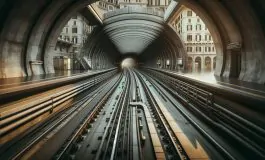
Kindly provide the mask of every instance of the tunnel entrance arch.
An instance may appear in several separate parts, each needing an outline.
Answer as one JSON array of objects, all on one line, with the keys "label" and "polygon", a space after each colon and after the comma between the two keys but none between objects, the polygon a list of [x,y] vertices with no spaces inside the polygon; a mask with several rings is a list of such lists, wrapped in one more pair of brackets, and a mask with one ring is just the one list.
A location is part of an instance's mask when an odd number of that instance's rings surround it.
[{"label": "tunnel entrance arch", "polygon": [[[180,0],[177,6],[175,9],[175,13],[169,22],[172,23],[172,20],[178,18],[177,16],[184,8],[188,8],[195,12],[202,20],[205,23],[211,34],[214,42],[216,54],[217,54],[216,59],[216,65],[214,74],[218,76],[231,77],[233,72],[240,70],[240,68],[230,67],[231,66],[239,66],[238,62],[229,60],[235,55],[230,52],[227,46],[231,44],[241,44],[242,38],[238,27],[234,21],[229,15],[230,13],[224,8],[216,2],[202,3],[197,1],[189,0]],[[193,28],[197,26],[196,24]]]},{"label": "tunnel entrance arch", "polygon": [[[33,3],[29,0],[22,1],[14,0],[8,0],[8,4],[4,2],[0,7],[2,11],[3,8],[8,8],[6,12],[1,12],[1,18],[5,16],[5,20],[1,21],[4,23],[0,28],[1,34],[1,40],[0,46],[2,59],[5,59],[6,63],[2,70],[6,75],[6,77],[17,77],[34,75],[50,73],[54,73],[53,64],[53,59],[51,55],[56,45],[57,39],[63,27],[72,16],[78,12],[81,11],[94,1],[89,0],[66,0],[62,1],[58,0],[51,1],[45,0],[38,1],[38,3]],[[13,59],[9,57],[13,55]]]},{"label": "tunnel entrance arch", "polygon": [[[71,14],[93,2],[89,0],[41,0],[37,3],[33,3],[29,0],[20,1],[18,0],[2,0],[0,7],[2,11],[0,17],[2,23],[0,24],[1,38],[0,46],[1,54],[1,68],[0,77],[19,77],[33,74],[32,70],[38,74],[48,73],[53,70],[48,65],[53,63],[49,56],[49,48],[51,51],[55,44],[50,36],[58,36],[53,29],[58,27],[69,19]],[[265,83],[264,68],[265,64],[263,62],[265,58],[264,51],[265,51],[264,42],[264,23],[262,17],[264,14],[264,0],[254,0],[256,1],[246,0],[242,1],[238,0],[231,1],[227,0],[219,1],[191,0],[178,0],[178,4],[177,9],[183,6],[190,8],[200,16],[202,20],[206,23],[211,33],[214,33],[213,38],[215,42],[217,54],[215,75],[227,77],[234,77],[233,73],[237,73],[235,77],[237,78],[240,71],[239,80],[250,81],[261,83]],[[237,53],[241,56],[236,57]]]}]

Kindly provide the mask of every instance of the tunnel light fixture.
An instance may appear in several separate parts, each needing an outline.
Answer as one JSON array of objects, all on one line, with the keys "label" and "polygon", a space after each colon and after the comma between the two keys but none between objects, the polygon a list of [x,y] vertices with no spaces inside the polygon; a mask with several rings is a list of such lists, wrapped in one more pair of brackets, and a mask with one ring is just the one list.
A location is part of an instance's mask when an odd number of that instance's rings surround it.
[{"label": "tunnel light fixture", "polygon": [[170,64],[170,60],[166,60],[166,65],[169,66]]},{"label": "tunnel light fixture", "polygon": [[183,65],[183,59],[182,58],[178,58],[177,61],[178,66],[179,65]]}]

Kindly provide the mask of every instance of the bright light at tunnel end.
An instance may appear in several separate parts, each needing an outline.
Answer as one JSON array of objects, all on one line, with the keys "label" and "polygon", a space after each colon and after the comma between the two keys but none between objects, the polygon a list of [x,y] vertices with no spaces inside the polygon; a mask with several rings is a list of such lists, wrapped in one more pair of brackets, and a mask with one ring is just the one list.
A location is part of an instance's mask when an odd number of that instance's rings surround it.
[{"label": "bright light at tunnel end", "polygon": [[131,68],[136,67],[136,61],[132,58],[124,58],[126,59],[122,60],[121,64],[121,68],[123,69],[127,68]]}]

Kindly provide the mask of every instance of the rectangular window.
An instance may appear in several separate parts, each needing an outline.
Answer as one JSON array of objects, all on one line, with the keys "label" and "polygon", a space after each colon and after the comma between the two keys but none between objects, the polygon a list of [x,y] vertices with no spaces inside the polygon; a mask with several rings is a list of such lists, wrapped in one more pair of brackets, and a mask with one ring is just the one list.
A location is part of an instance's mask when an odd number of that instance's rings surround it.
[{"label": "rectangular window", "polygon": [[192,16],[192,11],[188,11],[187,14],[187,16]]},{"label": "rectangular window", "polygon": [[192,25],[187,25],[187,31],[192,31]]},{"label": "rectangular window", "polygon": [[196,30],[201,30],[201,25],[199,24],[196,25]]},{"label": "rectangular window", "polygon": [[207,47],[205,47],[205,52],[207,52]]},{"label": "rectangular window", "polygon": [[192,47],[187,47],[187,52],[192,52]]},{"label": "rectangular window", "polygon": [[76,21],[74,21],[74,25],[76,25]]},{"label": "rectangular window", "polygon": [[77,31],[77,28],[72,28],[72,33],[77,33],[78,29]]},{"label": "rectangular window", "polygon": [[73,38],[72,36],[72,43],[77,44],[78,42],[78,38],[74,36]]},{"label": "rectangular window", "polygon": [[207,35],[205,35],[205,41],[207,41]]},{"label": "rectangular window", "polygon": [[192,41],[192,35],[187,35],[187,41]]},{"label": "rectangular window", "polygon": [[109,6],[109,11],[112,11],[113,10],[113,6]]},{"label": "rectangular window", "polygon": [[196,47],[196,52],[201,52],[201,47]]},{"label": "rectangular window", "polygon": [[196,35],[196,41],[201,41],[201,35]]}]

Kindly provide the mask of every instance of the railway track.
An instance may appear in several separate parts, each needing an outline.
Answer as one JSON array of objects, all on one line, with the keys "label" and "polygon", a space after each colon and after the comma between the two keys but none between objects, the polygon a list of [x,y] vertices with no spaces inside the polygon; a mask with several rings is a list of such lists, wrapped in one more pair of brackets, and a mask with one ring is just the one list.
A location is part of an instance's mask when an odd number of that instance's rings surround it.
[{"label": "railway track", "polygon": [[118,81],[116,83],[109,91],[100,101],[97,105],[97,106],[93,108],[89,115],[85,120],[81,122],[80,127],[79,126],[69,139],[57,153],[54,157],[54,159],[65,159],[71,157],[73,157],[73,155],[78,149],[81,141],[82,142],[84,139],[86,134],[88,134],[89,130],[92,126],[103,109],[106,104],[106,102],[114,91],[117,86],[120,82],[121,80],[121,76]]},{"label": "railway track", "polygon": [[[225,139],[231,142],[233,146],[241,147],[239,149],[245,152],[241,153],[237,153],[237,157],[248,157],[247,159],[251,158],[256,157],[256,159],[261,159],[265,158],[265,153],[264,146],[265,138],[264,140],[265,131],[261,126],[256,125],[250,121],[222,106],[216,101],[217,97],[210,93],[197,87],[195,87],[190,84],[185,83],[179,80],[173,78],[167,75],[163,75],[162,73],[154,72],[149,72],[149,75],[173,95],[178,98],[181,102],[187,106],[190,111],[197,115],[217,131],[222,134]],[[213,142],[216,147],[220,150],[230,159],[234,159],[232,155],[230,154],[219,144],[223,143],[219,141],[220,142]],[[203,130],[205,136],[213,141],[212,137]],[[234,147],[229,150],[234,150]],[[199,129],[198,125],[194,125],[198,127]]]},{"label": "railway track", "polygon": [[[144,87],[145,93],[147,93],[147,96],[150,106],[149,110],[152,115],[154,115],[154,120],[152,121],[156,122],[156,123],[158,134],[161,144],[162,145],[158,147],[162,147],[164,152],[161,152],[165,155],[165,159],[191,159],[193,158],[208,159],[208,156],[202,148],[198,151],[193,153],[192,149],[195,150],[197,149],[193,147],[191,143],[186,143],[187,138],[183,133],[183,132],[171,115],[164,106],[162,102],[159,100],[155,94],[151,92],[149,88],[153,85],[146,80],[146,78],[138,73],[139,76]],[[179,134],[184,135],[184,138],[180,138]]]},{"label": "railway track", "polygon": [[[111,121],[112,122],[108,124],[107,128],[108,130],[104,133],[103,138],[104,139],[106,139],[106,141],[102,141],[98,150],[98,152],[95,158],[95,160],[104,159],[110,159],[112,160],[121,155],[117,152],[121,137],[119,137],[119,133],[121,133],[120,128],[121,130],[122,122],[122,116],[127,109],[127,106],[126,108],[128,101],[128,97],[130,82],[128,76],[125,76],[124,78],[125,80],[121,83],[123,83],[122,88],[123,89],[119,96],[119,99],[117,107],[115,111],[115,112],[110,119]],[[128,74],[127,72],[124,74]]]},{"label": "railway track", "polygon": [[[54,134],[55,130],[60,130],[57,128],[62,128],[71,118],[85,107],[90,102],[97,97],[97,96],[104,89],[101,87],[92,92],[94,95],[90,94],[80,99],[74,103],[70,106],[61,111],[56,115],[55,115],[42,124],[34,127],[31,131],[24,136],[16,139],[6,144],[1,146],[1,159],[21,159],[29,157],[36,152],[37,145],[44,145],[40,143],[44,138],[46,142],[48,134]],[[1,126],[9,129],[1,130],[1,134],[9,136],[9,131],[15,132],[16,128],[25,123],[29,123],[31,119],[29,118],[37,118],[37,116],[41,116],[41,114],[46,112],[50,112],[55,109],[56,106],[64,101],[77,95],[101,82],[106,78],[100,77],[81,84],[83,85],[77,87],[72,90],[67,90],[60,93],[56,93],[55,99],[51,100],[51,103],[49,98],[47,100],[45,99],[34,102],[19,112],[10,114],[10,116],[6,115],[1,117]],[[110,73],[104,76],[110,76]],[[8,120],[12,118],[16,120]],[[11,124],[14,122],[15,126]],[[34,114],[30,114],[30,113],[34,112]],[[6,121],[11,121],[7,123]],[[28,113],[30,116],[27,116]],[[13,118],[12,116],[16,116]],[[109,84],[110,82],[106,83]],[[18,123],[21,122],[21,124]]]},{"label": "railway track", "polygon": [[[125,69],[121,74],[114,77],[79,100],[71,107],[51,118],[45,123],[41,125],[33,132],[24,137],[27,142],[15,143],[17,147],[13,148],[16,152],[10,151],[0,156],[1,159],[54,159],[58,160],[71,159],[79,160],[83,159],[104,160],[150,160],[155,159],[160,160],[164,159],[171,160],[187,160],[200,159],[204,160],[213,159],[217,160],[228,159],[244,158],[228,148],[224,144],[225,142],[220,143],[220,139],[200,121],[177,99],[173,95],[173,89],[167,87],[165,82],[163,83],[150,75],[144,73],[134,69]],[[197,100],[201,100],[200,104],[211,105],[209,101],[209,94],[204,91],[202,95],[198,95]],[[222,125],[228,127],[227,121],[223,121]],[[170,82],[175,80],[164,80]],[[92,85],[91,83],[86,83]]]}]

